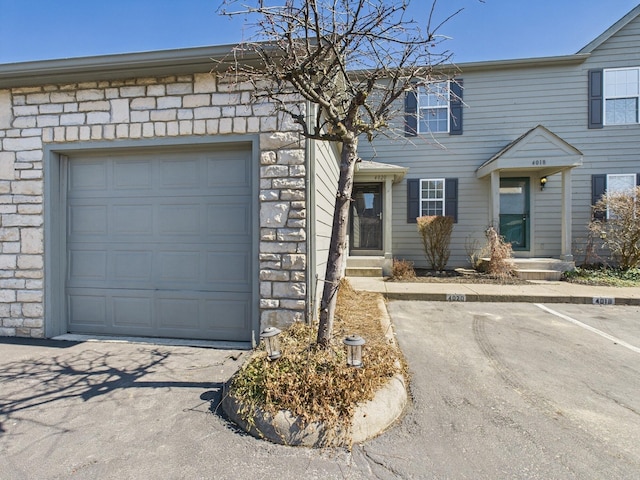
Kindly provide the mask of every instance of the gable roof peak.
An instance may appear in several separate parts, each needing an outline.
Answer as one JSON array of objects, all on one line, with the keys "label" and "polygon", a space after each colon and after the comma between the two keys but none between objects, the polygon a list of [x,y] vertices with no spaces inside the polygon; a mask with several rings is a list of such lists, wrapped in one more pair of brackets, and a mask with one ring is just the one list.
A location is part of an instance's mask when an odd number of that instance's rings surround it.
[{"label": "gable roof peak", "polygon": [[635,7],[623,17],[615,23],[604,32],[576,53],[578,54],[589,54],[591,53],[632,21],[640,15],[640,4]]}]

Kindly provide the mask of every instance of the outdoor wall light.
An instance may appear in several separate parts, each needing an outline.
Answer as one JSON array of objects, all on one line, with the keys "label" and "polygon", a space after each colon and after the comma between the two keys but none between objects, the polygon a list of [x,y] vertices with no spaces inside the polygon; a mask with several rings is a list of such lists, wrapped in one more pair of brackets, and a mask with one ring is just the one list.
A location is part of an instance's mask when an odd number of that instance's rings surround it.
[{"label": "outdoor wall light", "polygon": [[279,341],[278,337],[281,332],[282,331],[275,327],[266,327],[260,334],[260,338],[264,341],[267,354],[269,360],[272,361],[277,360],[281,355]]},{"label": "outdoor wall light", "polygon": [[548,177],[544,176],[540,178],[540,189],[543,190],[544,190],[547,182],[547,178]]},{"label": "outdoor wall light", "polygon": [[349,335],[342,341],[346,345],[347,351],[347,366],[359,368],[363,366],[362,357],[362,347],[366,344],[365,340],[361,337],[357,335]]}]

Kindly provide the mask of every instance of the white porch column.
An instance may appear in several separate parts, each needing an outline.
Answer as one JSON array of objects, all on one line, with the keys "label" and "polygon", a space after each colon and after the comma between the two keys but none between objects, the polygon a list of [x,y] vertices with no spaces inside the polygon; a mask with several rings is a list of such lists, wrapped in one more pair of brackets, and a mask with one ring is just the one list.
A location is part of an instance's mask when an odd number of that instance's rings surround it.
[{"label": "white porch column", "polygon": [[571,226],[572,216],[572,184],[571,180],[572,170],[570,168],[562,171],[562,207],[561,230],[561,260],[566,261],[573,261],[572,251],[571,247],[572,241]]},{"label": "white porch column", "polygon": [[500,175],[499,170],[493,170],[490,175],[490,186],[491,192],[490,199],[491,197],[490,208],[491,208],[490,215],[490,225],[499,230],[500,201]]},{"label": "white porch column", "polygon": [[383,247],[385,259],[392,259],[393,254],[392,253],[392,191],[393,177],[387,176],[385,179],[383,197],[384,201],[383,208],[383,217],[382,221],[383,227]]}]

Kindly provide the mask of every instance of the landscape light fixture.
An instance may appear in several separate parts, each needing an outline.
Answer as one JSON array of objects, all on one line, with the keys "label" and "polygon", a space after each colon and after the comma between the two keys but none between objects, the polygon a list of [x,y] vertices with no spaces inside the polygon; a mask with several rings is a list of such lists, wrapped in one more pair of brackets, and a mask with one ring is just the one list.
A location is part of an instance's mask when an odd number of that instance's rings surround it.
[{"label": "landscape light fixture", "polygon": [[365,340],[361,337],[357,335],[349,335],[342,341],[346,345],[347,351],[347,366],[359,368],[363,366],[362,357],[362,347],[366,344]]},{"label": "landscape light fixture", "polygon": [[543,190],[544,190],[547,182],[547,178],[548,177],[544,176],[540,178],[540,189]]},{"label": "landscape light fixture", "polygon": [[278,337],[282,330],[271,326],[264,329],[260,334],[260,338],[264,341],[267,354],[269,360],[272,361],[277,360],[281,355],[279,341]]}]

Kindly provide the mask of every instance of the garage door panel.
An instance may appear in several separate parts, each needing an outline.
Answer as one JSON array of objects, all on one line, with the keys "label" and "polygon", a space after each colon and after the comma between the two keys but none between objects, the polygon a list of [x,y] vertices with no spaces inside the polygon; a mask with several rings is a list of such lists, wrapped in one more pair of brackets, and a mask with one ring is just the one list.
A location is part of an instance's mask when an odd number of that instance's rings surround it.
[{"label": "garage door panel", "polygon": [[201,162],[196,159],[188,161],[177,159],[171,160],[162,160],[160,166],[160,187],[167,189],[200,189],[202,184],[202,171]]},{"label": "garage door panel", "polygon": [[91,326],[93,331],[96,326],[102,328],[107,324],[108,315],[107,312],[107,302],[105,296],[81,295],[69,295],[67,299],[69,311],[69,315],[76,327]]},{"label": "garage door panel", "polygon": [[[196,281],[200,281],[202,277],[202,255],[199,251],[195,252],[182,252],[170,251],[168,252],[159,252],[158,266],[158,277],[161,282],[186,285]],[[208,288],[213,288],[209,285]]]},{"label": "garage door panel", "polygon": [[[207,161],[206,187],[209,188],[215,187],[232,188],[242,191],[248,192],[251,185],[250,168],[251,158],[231,155],[226,158],[209,158]],[[222,176],[221,172],[226,172]],[[238,168],[239,164],[243,167]]]},{"label": "garage door panel", "polygon": [[69,252],[69,271],[67,282],[68,287],[123,288],[162,290],[190,289],[201,291],[218,291],[245,292],[251,290],[251,257],[246,245],[224,245],[203,247],[199,245],[180,245],[176,250],[165,247],[152,249],[140,244],[136,249],[121,250],[118,245],[102,244],[95,244],[91,250],[81,250],[77,247]]},{"label": "garage door panel", "polygon": [[115,251],[110,254],[111,260],[108,264],[112,266],[111,279],[116,282],[142,282],[148,285],[152,285],[153,273],[153,254],[145,251]]},{"label": "garage door panel", "polygon": [[159,329],[189,329],[197,332],[200,328],[201,299],[195,299],[173,298],[158,298],[158,325]]},{"label": "garage door panel", "polygon": [[155,208],[151,205],[116,205],[111,208],[111,220],[110,231],[117,235],[145,235],[149,236],[154,234],[153,221],[153,217]]},{"label": "garage door panel", "polygon": [[138,292],[130,291],[130,296],[114,295],[110,298],[113,311],[113,323],[114,327],[124,327],[147,328],[153,327],[153,293],[148,291]]},{"label": "garage door panel", "polygon": [[115,291],[103,291],[101,296],[93,289],[72,289],[68,299],[72,321],[69,325],[70,332],[142,336],[179,337],[205,339],[221,339],[233,341],[247,341],[247,333],[250,329],[250,298],[248,294],[192,292],[155,292],[131,290],[125,295]]},{"label": "garage door panel", "polygon": [[252,158],[250,150],[229,150],[218,152],[136,154],[131,156],[99,156],[70,159],[68,164],[67,225],[67,258],[66,293],[70,332],[87,333],[202,338],[246,341],[250,339],[253,290],[252,273],[253,227]]},{"label": "garage door panel", "polygon": [[69,234],[74,236],[83,235],[98,235],[103,236],[107,234],[108,228],[108,210],[107,206],[101,205],[70,205],[68,212],[68,226]]},{"label": "garage door panel", "polygon": [[108,191],[108,180],[107,169],[108,165],[104,162],[88,161],[89,162],[77,163],[72,165],[69,170],[69,175],[68,182],[70,191],[74,191],[77,195],[81,195],[83,191],[93,194]]},{"label": "garage door panel", "polygon": [[158,233],[165,235],[169,235],[192,236],[198,238],[202,233],[202,207],[200,204],[189,203],[185,204],[179,204],[163,205],[158,208]]},{"label": "garage door panel", "polygon": [[248,303],[245,297],[233,298],[229,296],[224,299],[218,299],[205,302],[206,310],[212,312],[211,317],[207,318],[202,326],[205,331],[221,331],[225,330],[232,332],[238,328],[235,318],[243,318],[247,319],[242,325],[243,330],[251,328],[248,321],[250,314],[248,310]]},{"label": "garage door panel", "polygon": [[153,189],[153,166],[151,160],[139,161],[128,159],[113,162],[113,190],[121,192],[122,191],[126,192],[132,190],[141,191]]},{"label": "garage door panel", "polygon": [[104,250],[82,250],[76,249],[69,252],[68,257],[68,271],[69,278],[80,283],[93,282],[97,282],[101,284],[108,280],[108,273],[107,269],[108,261],[108,253]]},{"label": "garage door panel", "polygon": [[246,252],[208,252],[206,262],[206,283],[219,285],[218,289],[230,289],[234,286],[239,286],[241,290],[249,287],[248,282],[248,273],[250,258]]},{"label": "garage door panel", "polygon": [[228,204],[223,207],[215,204],[209,204],[207,208],[207,233],[210,235],[216,235],[222,237],[226,237],[239,236],[245,238],[249,234],[251,226],[250,219],[250,206],[243,204]]}]

